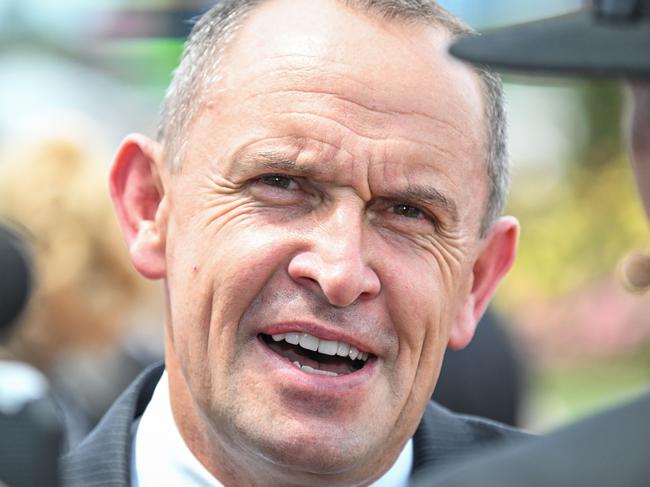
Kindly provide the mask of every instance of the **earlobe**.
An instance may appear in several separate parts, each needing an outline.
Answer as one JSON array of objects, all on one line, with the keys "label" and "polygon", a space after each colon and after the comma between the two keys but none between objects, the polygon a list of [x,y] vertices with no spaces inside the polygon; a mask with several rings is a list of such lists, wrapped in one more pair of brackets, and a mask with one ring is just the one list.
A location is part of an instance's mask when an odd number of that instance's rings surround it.
[{"label": "earlobe", "polygon": [[502,217],[493,225],[489,235],[484,239],[484,243],[480,253],[473,266],[471,289],[454,325],[451,330],[448,346],[453,349],[461,349],[468,345],[474,334],[478,321],[484,312],[498,285],[513,265],[516,256],[519,231],[519,225],[516,219],[512,217]]},{"label": "earlobe", "polygon": [[142,275],[151,279],[158,279],[165,276],[165,240],[167,215],[165,194],[161,176],[162,167],[162,153],[160,144],[144,136],[135,134],[127,137],[121,145],[115,157],[110,174],[110,189],[119,222],[126,241],[133,264]]},{"label": "earlobe", "polygon": [[469,344],[473,337],[478,321],[478,319],[474,319],[474,315],[475,303],[473,294],[470,294],[467,298],[459,313],[458,317],[451,330],[448,343],[448,347],[453,350],[459,350],[464,348]]}]

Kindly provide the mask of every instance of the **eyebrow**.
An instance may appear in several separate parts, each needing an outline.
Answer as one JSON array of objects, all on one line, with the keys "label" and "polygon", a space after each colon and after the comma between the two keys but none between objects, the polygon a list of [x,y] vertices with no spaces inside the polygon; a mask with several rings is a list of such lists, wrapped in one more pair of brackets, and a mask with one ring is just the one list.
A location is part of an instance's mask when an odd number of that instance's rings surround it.
[{"label": "eyebrow", "polygon": [[[434,187],[420,184],[409,184],[405,190],[391,191],[391,198],[397,200],[435,208],[447,214],[451,219],[453,223],[457,223],[459,219],[458,211],[456,202]],[[295,160],[280,152],[272,151],[262,151],[243,155],[235,161],[236,166],[244,166],[257,165],[273,171],[290,173],[299,176],[308,177],[316,175],[319,171],[313,167],[299,164]]]},{"label": "eyebrow", "polygon": [[289,172],[295,175],[307,177],[312,176],[318,172],[312,167],[299,164],[295,160],[280,152],[268,151],[262,151],[243,155],[241,158],[236,159],[235,164],[236,167],[255,166],[264,168],[272,171],[283,172]]},{"label": "eyebrow", "polygon": [[457,206],[455,201],[437,189],[431,186],[416,184],[411,184],[403,191],[396,191],[392,192],[392,198],[403,200],[425,206],[434,207],[446,213],[451,218],[454,223],[457,223],[459,218]]}]

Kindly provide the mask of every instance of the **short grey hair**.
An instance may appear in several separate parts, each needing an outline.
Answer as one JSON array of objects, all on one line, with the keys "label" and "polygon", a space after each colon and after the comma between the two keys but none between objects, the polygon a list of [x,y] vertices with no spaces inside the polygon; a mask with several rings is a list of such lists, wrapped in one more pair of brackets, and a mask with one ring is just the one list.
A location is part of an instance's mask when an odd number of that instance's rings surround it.
[{"label": "short grey hair", "polygon": [[[172,171],[180,170],[184,149],[184,134],[203,105],[208,86],[218,79],[219,67],[224,51],[252,10],[266,0],[222,0],[203,15],[194,26],[184,48],[182,58],[164,98],[161,111],[158,138],[164,145],[166,161]],[[506,120],[501,79],[497,74],[482,66],[474,68],[481,80],[485,102],[485,117],[488,123],[486,137],[486,171],[488,179],[488,196],[487,207],[481,223],[480,235],[485,236],[493,223],[502,213],[507,196],[510,180],[510,170],[506,139]],[[373,13],[389,20],[412,22],[440,27],[446,30],[453,36],[471,36],[477,33],[433,0],[336,0],[351,8],[368,13]]]}]

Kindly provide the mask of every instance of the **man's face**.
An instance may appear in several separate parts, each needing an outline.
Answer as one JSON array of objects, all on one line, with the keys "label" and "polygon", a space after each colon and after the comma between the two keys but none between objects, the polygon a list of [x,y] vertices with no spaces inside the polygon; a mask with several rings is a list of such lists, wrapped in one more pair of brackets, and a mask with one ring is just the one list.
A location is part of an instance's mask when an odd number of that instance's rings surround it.
[{"label": "man's face", "polygon": [[478,233],[487,195],[484,163],[485,125],[478,77],[446,56],[447,35],[435,29],[371,19],[330,1],[274,0],[255,10],[229,47],[220,71],[221,77],[186,136],[182,170],[168,179],[165,197],[168,205],[166,248],[166,279],[168,295],[167,358],[175,416],[188,443],[206,464],[210,456],[196,436],[205,435],[224,454],[256,459],[262,464],[285,466],[288,473],[366,479],[386,469],[415,430],[438,375],[441,359],[474,285],[473,266],[482,248]]}]

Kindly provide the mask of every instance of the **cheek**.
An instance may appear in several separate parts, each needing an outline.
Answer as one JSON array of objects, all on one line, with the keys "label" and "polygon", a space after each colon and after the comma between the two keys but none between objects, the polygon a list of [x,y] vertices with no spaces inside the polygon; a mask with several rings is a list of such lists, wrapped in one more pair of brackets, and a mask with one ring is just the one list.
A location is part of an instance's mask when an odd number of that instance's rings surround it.
[{"label": "cheek", "polygon": [[195,362],[200,368],[207,362],[217,359],[232,363],[237,347],[249,339],[239,327],[241,318],[250,304],[275,273],[284,271],[293,247],[292,239],[278,228],[242,217],[219,227],[217,231],[211,231],[214,227],[193,228],[180,224],[170,231],[168,254],[168,291],[170,303],[170,315],[169,332],[172,336],[176,353],[184,358],[185,363]]},{"label": "cheek", "polygon": [[403,256],[390,256],[386,261],[391,263],[391,267],[386,274],[388,282],[383,286],[386,292],[389,312],[393,322],[398,329],[400,336],[404,337],[408,343],[418,346],[422,345],[424,336],[431,333],[436,333],[444,329],[451,311],[457,278],[449,278],[451,272],[455,275],[457,270],[441,269],[438,260],[429,255],[423,257],[418,255],[407,259]]},{"label": "cheek", "polygon": [[441,260],[430,254],[413,254],[409,256],[401,255],[392,255],[384,260],[391,264],[383,270],[386,281],[383,286],[386,296],[387,308],[398,337],[398,355],[396,359],[399,366],[395,369],[400,371],[400,380],[405,384],[410,384],[412,388],[421,387],[428,389],[433,386],[449,337],[450,330],[458,314],[462,296],[460,283],[464,270],[460,264],[441,268]]}]

